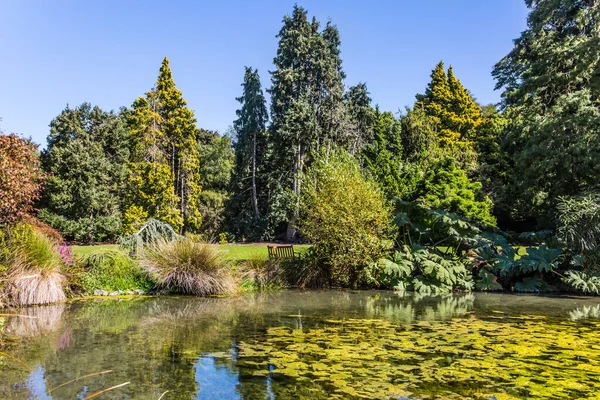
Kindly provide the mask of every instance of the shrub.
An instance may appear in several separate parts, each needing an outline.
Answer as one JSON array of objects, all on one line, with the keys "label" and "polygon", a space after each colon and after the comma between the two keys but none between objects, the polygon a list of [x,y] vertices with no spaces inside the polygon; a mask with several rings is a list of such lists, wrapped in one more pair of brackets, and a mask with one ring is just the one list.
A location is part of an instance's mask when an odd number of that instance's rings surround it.
[{"label": "shrub", "polygon": [[481,183],[471,181],[464,171],[459,168],[451,158],[446,157],[432,163],[431,167],[426,173],[417,191],[417,196],[428,206],[433,209],[439,209],[451,212],[470,219],[492,225],[496,225],[496,221],[492,214],[493,205],[490,199],[484,195]]},{"label": "shrub", "polygon": [[119,243],[122,248],[128,250],[133,254],[138,254],[145,247],[154,245],[160,242],[168,242],[182,239],[182,237],[168,224],[152,218],[149,218],[146,222],[139,230],[128,236],[119,238]]},{"label": "shrub", "polygon": [[355,286],[369,284],[365,271],[369,264],[378,260],[384,253],[384,244],[390,233],[390,209],[382,194],[372,182],[366,179],[360,170],[357,161],[346,152],[339,150],[334,150],[328,155],[323,154],[317,157],[314,163],[302,179],[306,185],[301,198],[301,214],[300,223],[301,233],[314,244],[312,255],[318,260],[318,264],[323,270],[319,275],[325,275],[329,281],[329,285]]},{"label": "shrub", "polygon": [[46,209],[42,209],[37,215],[41,220],[62,233],[68,240],[83,243],[90,243],[116,240],[121,231],[121,219],[119,215],[98,216],[93,220],[89,218],[70,219],[63,216],[50,212]]},{"label": "shrub", "polygon": [[18,305],[37,304],[46,304],[65,300],[65,294],[63,290],[66,280],[64,273],[65,265],[59,253],[57,246],[48,238],[28,225],[22,223],[6,229],[0,263],[6,267],[4,292],[10,304]]},{"label": "shrub", "polygon": [[37,152],[37,146],[30,140],[21,138],[14,134],[4,135],[0,132],[0,223],[12,222],[26,215],[32,208],[34,201],[38,199],[44,177]]},{"label": "shrub", "polygon": [[162,240],[150,246],[144,247],[141,253],[141,264],[157,282],[158,286],[176,293],[196,295],[200,296],[231,293],[236,288],[231,274],[229,262],[224,258],[216,246],[202,243],[198,243],[187,240],[179,240],[170,242]]},{"label": "shrub", "polygon": [[314,247],[312,247],[301,253],[294,259],[286,260],[281,264],[281,270],[282,279],[287,285],[300,288],[325,287],[331,284],[331,279],[328,268],[324,268],[322,262],[315,252]]},{"label": "shrub", "polygon": [[121,290],[129,290],[140,289],[146,291],[152,288],[154,284],[146,272],[132,259],[128,255],[118,251],[108,251],[93,253],[84,257],[79,263],[83,270],[80,279],[83,289],[88,293],[92,293],[96,290],[114,291]]}]

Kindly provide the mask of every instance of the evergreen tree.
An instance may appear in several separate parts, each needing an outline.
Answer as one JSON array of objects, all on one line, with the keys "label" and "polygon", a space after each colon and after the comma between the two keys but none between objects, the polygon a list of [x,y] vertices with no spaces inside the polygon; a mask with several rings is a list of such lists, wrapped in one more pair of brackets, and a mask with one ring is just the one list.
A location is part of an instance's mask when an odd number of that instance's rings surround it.
[{"label": "evergreen tree", "polygon": [[272,156],[269,162],[269,218],[273,229],[283,223],[287,223],[286,239],[292,239],[295,234],[295,222],[298,216],[299,198],[302,186],[302,172],[311,161],[311,153],[323,146],[329,147],[337,143],[348,143],[347,132],[347,119],[343,99],[343,81],[345,75],[342,69],[339,34],[335,26],[328,23],[324,30],[319,30],[320,25],[314,18],[309,23],[306,10],[295,5],[292,15],[283,17],[283,26],[278,34],[279,44],[277,55],[274,60],[275,71],[271,72],[272,85],[270,89],[272,124],[270,128],[272,139]]},{"label": "evergreen tree", "polygon": [[93,107],[87,102],[75,108],[67,108],[50,123],[50,133],[47,139],[47,147],[42,154],[42,167],[48,174],[48,180],[43,191],[40,218],[62,232],[68,239],[87,242],[98,240],[113,240],[121,233],[121,213],[123,205],[124,185],[127,175],[127,163],[129,159],[128,134],[125,124],[119,115],[103,111],[98,107]]},{"label": "evergreen tree", "polygon": [[406,194],[405,179],[403,175],[404,163],[402,159],[403,155],[403,150],[401,140],[401,126],[399,121],[397,121],[391,112],[387,112],[381,113],[377,107],[374,115],[375,125],[373,138],[363,151],[363,157],[365,166],[387,197],[402,197]]},{"label": "evergreen tree", "polygon": [[468,91],[455,76],[451,66],[447,75],[444,69],[444,65],[442,61],[436,65],[431,75],[431,80],[427,87],[424,95],[418,94],[415,108],[421,108],[439,124],[439,138],[441,146],[446,149],[462,168],[468,171],[473,171],[476,167],[476,156],[473,141],[476,137],[477,130],[483,121],[481,110]]},{"label": "evergreen tree", "polygon": [[266,208],[266,183],[263,175],[266,155],[266,125],[268,118],[268,112],[257,69],[246,67],[244,78],[242,96],[236,99],[241,104],[241,108],[236,111],[237,118],[233,125],[237,139],[235,145],[235,166],[232,186],[235,196],[231,199],[230,210],[232,225],[235,235],[259,239],[264,228],[262,223]]},{"label": "evergreen tree", "polygon": [[199,208],[202,215],[202,221],[201,232],[210,240],[218,239],[218,234],[225,230],[225,207],[230,198],[231,180],[234,163],[234,153],[230,137],[226,135],[220,137],[219,133],[200,129],[197,134],[199,156],[202,161],[200,165],[200,171],[202,191],[199,196]]},{"label": "evergreen tree", "polygon": [[376,122],[375,110],[371,107],[371,99],[367,87],[365,83],[359,83],[358,85],[350,87],[344,96],[349,120],[355,132],[352,141],[348,147],[351,154],[357,154],[373,139],[374,129]]},{"label": "evergreen tree", "polygon": [[527,6],[531,9],[528,19],[528,27],[515,42],[514,49],[496,65],[493,74],[497,81],[497,88],[504,88],[502,105],[512,116],[506,142],[514,163],[513,182],[521,204],[519,212],[523,215],[536,217],[541,227],[553,227],[554,207],[559,197],[577,194],[598,184],[600,178],[600,2],[596,0],[526,0]]},{"label": "evergreen tree", "polygon": [[481,189],[481,183],[471,181],[463,171],[455,166],[455,161],[447,156],[434,162],[425,175],[419,186],[416,198],[423,201],[430,208],[448,211],[471,219],[489,224],[495,225],[496,221],[492,214],[493,205],[490,199],[485,196]]},{"label": "evergreen tree", "polygon": [[188,108],[180,90],[176,88],[169,65],[169,60],[164,58],[155,88],[134,102],[129,120],[133,139],[132,154],[133,162],[130,175],[130,207],[126,215],[130,227],[135,222],[151,216],[171,224],[178,229],[197,231],[201,225],[201,217],[198,206],[198,198],[201,188],[199,171],[200,165],[196,141],[196,120],[192,111]]},{"label": "evergreen tree", "polygon": [[448,70],[448,83],[451,95],[450,111],[448,123],[452,130],[459,133],[462,140],[466,142],[471,142],[475,140],[479,128],[483,121],[483,117],[481,107],[476,102],[468,91],[456,77],[454,73],[451,65]]}]

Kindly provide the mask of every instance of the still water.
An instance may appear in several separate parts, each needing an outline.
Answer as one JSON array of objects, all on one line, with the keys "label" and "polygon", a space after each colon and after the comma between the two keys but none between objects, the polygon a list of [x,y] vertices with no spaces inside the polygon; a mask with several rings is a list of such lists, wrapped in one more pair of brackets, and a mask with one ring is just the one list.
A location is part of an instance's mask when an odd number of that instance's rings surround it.
[{"label": "still water", "polygon": [[0,399],[86,399],[105,389],[119,386],[92,398],[103,399],[308,399],[353,398],[401,399],[456,398],[497,399],[524,398],[555,399],[594,398],[600,386],[600,298],[518,296],[495,294],[474,294],[430,297],[374,291],[284,291],[227,298],[164,297],[123,300],[82,301],[6,311],[22,316],[0,316]]}]

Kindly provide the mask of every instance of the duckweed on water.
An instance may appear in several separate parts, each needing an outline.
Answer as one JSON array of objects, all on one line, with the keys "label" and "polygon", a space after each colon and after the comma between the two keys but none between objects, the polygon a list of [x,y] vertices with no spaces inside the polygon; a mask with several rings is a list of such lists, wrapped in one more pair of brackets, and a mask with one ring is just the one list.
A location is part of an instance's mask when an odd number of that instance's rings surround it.
[{"label": "duckweed on water", "polygon": [[445,398],[505,399],[520,398],[542,399],[559,398],[596,398],[594,392],[600,389],[600,336],[597,323],[578,326],[573,324],[551,322],[542,317],[520,318],[458,319],[447,322],[420,322],[408,327],[398,327],[384,320],[354,319],[343,321],[327,320],[320,329],[294,330],[283,327],[269,328],[266,341],[242,343],[238,366],[253,368],[253,375],[292,378],[304,385],[314,384],[328,389],[330,398],[364,397],[369,398],[427,397],[436,395]]}]

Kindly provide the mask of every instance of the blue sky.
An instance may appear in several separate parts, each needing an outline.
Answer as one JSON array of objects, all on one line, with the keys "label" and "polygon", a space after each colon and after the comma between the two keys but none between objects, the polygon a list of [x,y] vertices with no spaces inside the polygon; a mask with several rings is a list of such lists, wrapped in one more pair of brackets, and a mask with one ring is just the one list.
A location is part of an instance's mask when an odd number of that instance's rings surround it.
[{"label": "blue sky", "polygon": [[[68,105],[75,106],[86,101],[108,110],[126,106],[154,85],[163,56],[169,57],[176,83],[196,115],[199,127],[224,132],[234,119],[245,64],[258,68],[264,88],[270,85],[269,71],[277,48],[277,36],[283,15],[291,13],[295,1],[279,0],[257,1],[130,1],[0,0],[0,129],[32,137],[38,143],[45,144],[49,122]],[[413,103],[415,94],[424,90],[432,69],[439,60],[452,65],[457,75],[481,103],[498,102],[500,93],[495,91],[491,71],[494,64],[510,51],[513,40],[525,29],[527,11],[523,0],[470,0],[388,1],[311,0],[297,2],[324,24],[329,19],[339,27],[342,43],[342,56],[347,74],[346,87],[366,81],[374,102],[384,110],[397,111]]]}]

